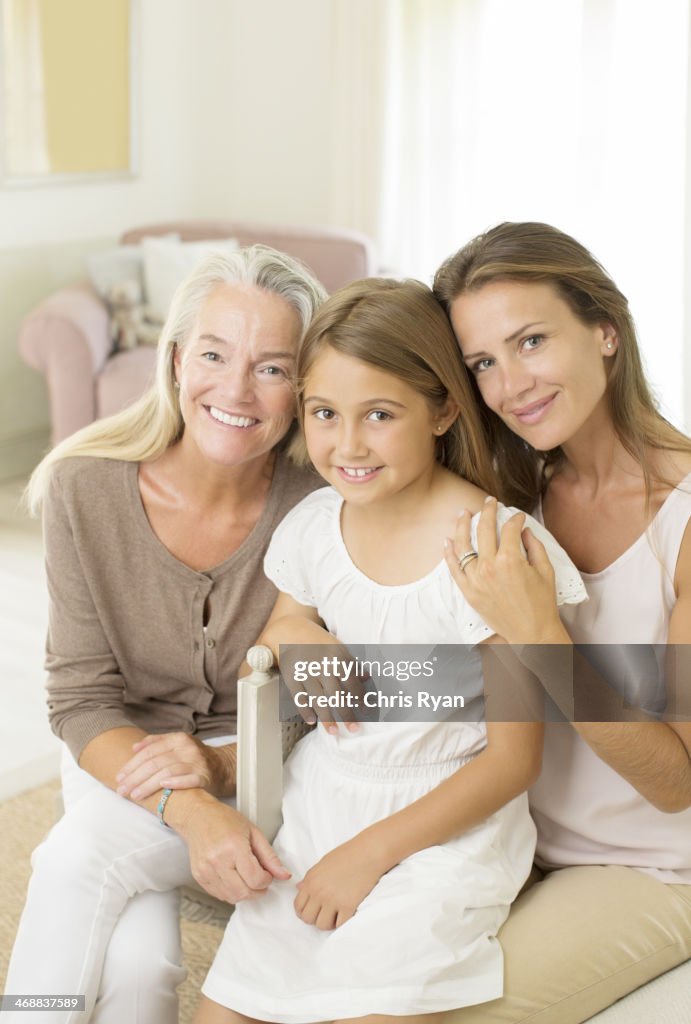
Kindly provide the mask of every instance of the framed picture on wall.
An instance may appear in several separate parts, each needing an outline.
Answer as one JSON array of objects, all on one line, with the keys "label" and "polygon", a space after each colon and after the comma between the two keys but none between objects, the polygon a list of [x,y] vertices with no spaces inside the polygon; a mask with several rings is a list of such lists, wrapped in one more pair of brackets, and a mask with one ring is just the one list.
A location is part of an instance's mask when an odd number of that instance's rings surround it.
[{"label": "framed picture on wall", "polygon": [[0,112],[2,185],[14,186],[36,185],[104,178],[131,177],[136,173],[135,134],[135,24],[137,0],[0,0]]}]

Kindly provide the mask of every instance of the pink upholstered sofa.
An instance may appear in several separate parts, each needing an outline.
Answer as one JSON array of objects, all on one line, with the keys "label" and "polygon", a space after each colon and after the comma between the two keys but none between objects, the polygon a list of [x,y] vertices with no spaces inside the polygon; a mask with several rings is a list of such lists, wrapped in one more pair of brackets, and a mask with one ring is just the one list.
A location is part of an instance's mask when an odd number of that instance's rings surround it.
[{"label": "pink upholstered sofa", "polygon": [[[53,444],[96,419],[118,411],[140,395],[151,380],[156,349],[144,347],[113,353],[106,305],[89,282],[84,281],[58,291],[47,298],[22,321],[19,338],[20,352],[25,362],[45,375],[50,398]],[[293,255],[307,264],[330,292],[353,280],[372,275],[374,271],[372,242],[363,235],[347,230],[220,221],[173,222],[142,227],[126,232],[121,239],[122,244],[138,243],[144,236],[178,234],[183,241],[233,237],[242,246],[260,242]]]}]

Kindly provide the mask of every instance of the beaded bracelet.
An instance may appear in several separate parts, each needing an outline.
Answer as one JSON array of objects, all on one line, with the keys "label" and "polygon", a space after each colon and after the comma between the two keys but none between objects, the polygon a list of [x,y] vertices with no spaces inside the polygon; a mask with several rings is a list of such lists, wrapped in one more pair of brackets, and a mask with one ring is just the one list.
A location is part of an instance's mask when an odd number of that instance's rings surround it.
[{"label": "beaded bracelet", "polygon": [[170,827],[164,818],[164,812],[167,802],[173,791],[171,788],[164,788],[159,801],[157,809],[157,815],[160,823],[167,828],[171,828]]}]

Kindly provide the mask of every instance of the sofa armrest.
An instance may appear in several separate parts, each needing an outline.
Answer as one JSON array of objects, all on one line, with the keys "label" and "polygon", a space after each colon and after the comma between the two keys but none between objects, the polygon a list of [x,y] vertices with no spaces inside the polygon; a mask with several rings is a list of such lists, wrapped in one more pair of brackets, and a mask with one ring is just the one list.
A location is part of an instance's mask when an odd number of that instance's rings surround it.
[{"label": "sofa armrest", "polygon": [[95,379],[102,369],[111,351],[107,308],[91,286],[86,283],[63,288],[51,295],[21,322],[19,337],[19,350],[26,363],[46,375],[52,413],[52,440],[53,444],[96,419]]}]

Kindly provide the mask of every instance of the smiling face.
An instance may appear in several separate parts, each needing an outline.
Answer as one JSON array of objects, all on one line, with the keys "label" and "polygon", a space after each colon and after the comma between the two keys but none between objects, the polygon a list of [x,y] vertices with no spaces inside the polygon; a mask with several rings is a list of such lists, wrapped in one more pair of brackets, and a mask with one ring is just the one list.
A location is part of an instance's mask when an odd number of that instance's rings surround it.
[{"label": "smiling face", "polygon": [[304,430],[309,455],[316,469],[348,502],[361,504],[389,499],[397,495],[417,493],[418,488],[426,489],[437,465],[435,457],[435,439],[456,419],[449,402],[446,409],[433,411],[424,397],[404,381],[359,359],[338,352],[326,344],[307,373],[304,390]]},{"label": "smiling face", "polygon": [[179,395],[181,412],[185,425],[181,445],[216,464],[234,466],[267,454],[287,433],[295,414],[294,394],[291,382],[300,330],[299,315],[285,300],[274,294],[253,286],[219,284],[209,294],[201,306],[190,335],[183,348],[175,353],[175,374],[180,387]]},{"label": "smiling face", "polygon": [[466,366],[475,377],[483,400],[513,431],[539,451],[547,451],[570,442],[593,417],[608,415],[606,396],[607,377],[605,360],[615,354],[617,346],[616,333],[609,323],[587,324],[579,319],[551,284],[502,280],[486,284],[478,290],[460,294],[450,305],[451,320]]}]

